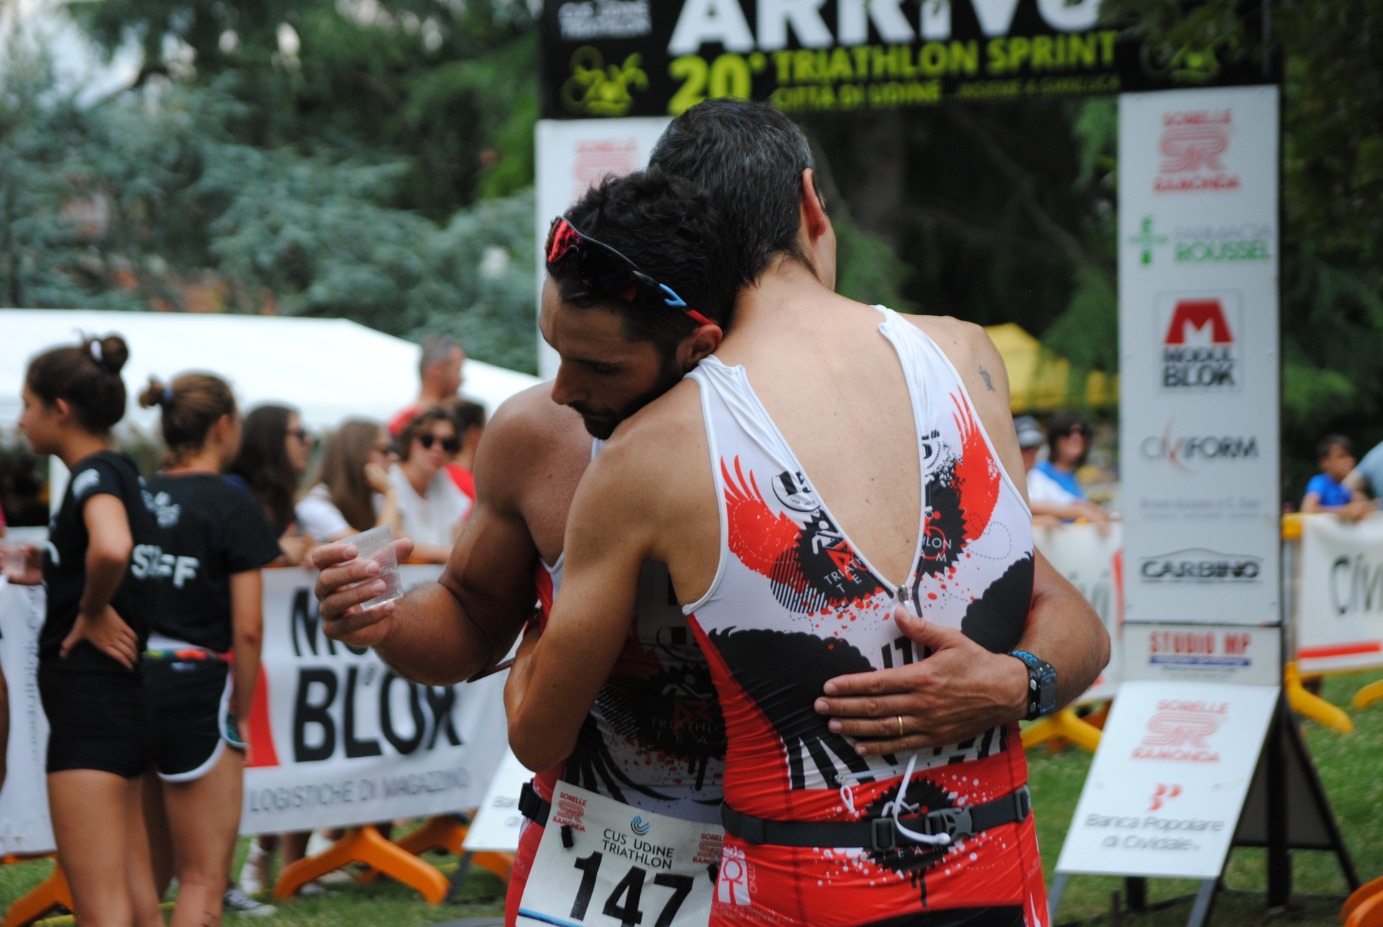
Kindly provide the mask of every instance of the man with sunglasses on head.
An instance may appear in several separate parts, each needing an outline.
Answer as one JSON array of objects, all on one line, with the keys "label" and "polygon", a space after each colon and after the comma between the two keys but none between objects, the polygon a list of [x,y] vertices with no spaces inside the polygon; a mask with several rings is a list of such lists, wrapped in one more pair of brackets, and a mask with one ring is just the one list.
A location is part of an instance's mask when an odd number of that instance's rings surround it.
[{"label": "man with sunglasses on head", "polygon": [[[623,420],[667,390],[716,345],[738,289],[716,247],[689,247],[692,242],[717,241],[719,228],[715,206],[688,183],[654,171],[602,183],[552,223],[545,253],[549,266],[563,268],[562,287],[549,278],[542,292],[541,332],[563,358],[557,378],[509,399],[490,419],[475,458],[477,501],[438,583],[421,586],[396,602],[363,613],[356,605],[368,591],[373,568],[346,558],[341,544],[320,548],[313,561],[322,571],[317,587],[326,633],[347,643],[374,646],[385,661],[410,679],[446,685],[483,673],[503,657],[539,603],[544,616],[561,584],[567,514],[577,482],[599,448]],[[574,750],[524,789],[523,811],[536,825],[526,827],[511,876],[506,922],[514,924],[528,884],[540,892],[526,901],[541,910],[558,870],[580,876],[569,860],[536,859],[555,783],[562,778],[594,794],[633,805],[648,827],[658,814],[701,824],[717,838],[725,739],[706,664],[677,605],[670,601],[666,571],[651,563],[640,579],[638,622]],[[711,887],[704,861],[696,866],[703,899]],[[619,245],[585,235],[592,228]],[[572,897],[555,902],[569,915]]]},{"label": "man with sunglasses on head", "polygon": [[[653,165],[703,184],[726,215],[722,240],[699,239],[688,250],[725,250],[723,273],[742,284],[727,332],[702,323],[682,344],[712,343],[712,353],[663,396],[627,418],[587,469],[570,508],[562,588],[542,635],[527,635],[505,687],[512,748],[527,767],[540,770],[559,762],[579,744],[589,711],[625,650],[645,564],[660,563],[708,661],[726,729],[725,842],[710,911],[711,924],[1031,926],[1048,923],[1018,721],[1050,713],[1082,693],[1108,659],[1108,637],[1093,610],[1035,549],[1002,360],[979,328],[951,318],[899,316],[834,294],[835,237],[815,184],[809,146],[795,125],[767,105],[713,100],[678,117],[654,149]],[[582,359],[575,343],[554,335],[579,324],[580,273],[548,257],[560,302],[545,292],[544,331],[568,367]],[[618,300],[608,305],[631,318],[638,308]]]}]

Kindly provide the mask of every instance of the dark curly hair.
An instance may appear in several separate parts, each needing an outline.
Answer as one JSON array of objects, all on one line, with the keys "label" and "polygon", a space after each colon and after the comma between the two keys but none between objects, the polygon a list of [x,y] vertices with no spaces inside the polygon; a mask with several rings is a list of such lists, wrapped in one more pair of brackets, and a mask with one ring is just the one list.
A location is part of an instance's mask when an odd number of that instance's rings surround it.
[{"label": "dark curly hair", "polygon": [[[719,212],[709,197],[684,180],[653,168],[618,177],[608,176],[570,207],[565,216],[580,232],[619,251],[649,277],[672,288],[693,309],[724,326],[733,307],[737,286],[725,266],[724,233]],[[567,259],[546,266],[564,300],[579,305],[594,295],[619,308],[630,340],[652,342],[666,354],[697,325],[686,313],[666,305],[662,294],[640,285],[629,300],[613,293],[591,293],[581,277],[578,261]]]}]

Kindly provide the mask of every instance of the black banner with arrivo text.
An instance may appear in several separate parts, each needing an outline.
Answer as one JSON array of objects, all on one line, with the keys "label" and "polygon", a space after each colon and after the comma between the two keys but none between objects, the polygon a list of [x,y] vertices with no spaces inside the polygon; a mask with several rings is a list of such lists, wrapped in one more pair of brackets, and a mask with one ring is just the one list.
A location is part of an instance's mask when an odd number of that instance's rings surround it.
[{"label": "black banner with arrivo text", "polygon": [[945,102],[1005,101],[1179,87],[1263,82],[1265,73],[1248,52],[1229,39],[1196,50],[1147,46],[1126,29],[1100,21],[1098,0],[546,0],[542,15],[542,118],[589,119],[677,115],[705,98],[725,96],[771,100],[783,111],[796,114],[845,112],[933,106]]}]

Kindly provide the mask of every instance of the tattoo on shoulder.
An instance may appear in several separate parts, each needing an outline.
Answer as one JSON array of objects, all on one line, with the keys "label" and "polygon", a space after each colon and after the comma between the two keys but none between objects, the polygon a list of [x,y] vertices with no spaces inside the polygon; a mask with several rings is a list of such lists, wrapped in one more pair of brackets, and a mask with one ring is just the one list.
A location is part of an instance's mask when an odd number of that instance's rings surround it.
[{"label": "tattoo on shoulder", "polygon": [[987,370],[984,366],[979,366],[979,373],[983,380],[988,391],[994,392],[994,387],[990,373]]}]

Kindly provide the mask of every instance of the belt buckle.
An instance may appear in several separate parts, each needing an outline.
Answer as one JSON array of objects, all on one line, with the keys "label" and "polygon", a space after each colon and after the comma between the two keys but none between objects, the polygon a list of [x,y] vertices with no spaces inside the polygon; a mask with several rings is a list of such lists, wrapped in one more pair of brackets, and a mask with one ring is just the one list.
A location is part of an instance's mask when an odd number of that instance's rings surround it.
[{"label": "belt buckle", "polygon": [[969,836],[974,833],[971,812],[969,808],[947,808],[929,812],[925,817],[925,831],[929,836],[944,833],[950,837]]}]

